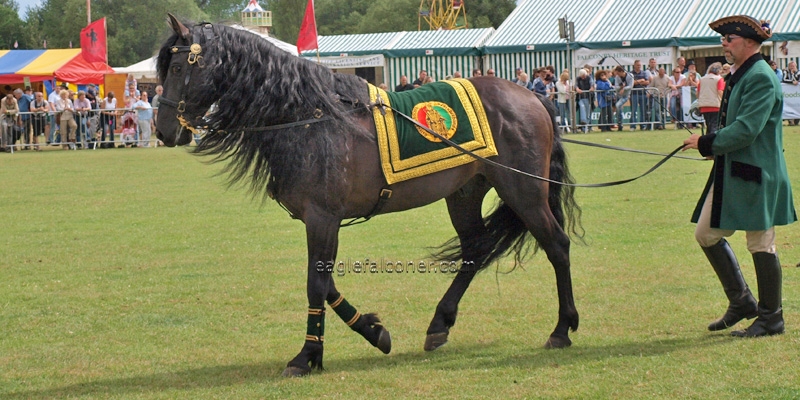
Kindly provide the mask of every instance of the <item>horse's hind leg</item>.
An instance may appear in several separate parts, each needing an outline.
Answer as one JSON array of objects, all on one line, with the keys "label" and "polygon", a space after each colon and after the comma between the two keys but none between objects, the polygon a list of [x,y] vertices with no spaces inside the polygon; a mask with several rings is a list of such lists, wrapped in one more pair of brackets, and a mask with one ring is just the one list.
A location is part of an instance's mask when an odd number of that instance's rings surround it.
[{"label": "horse's hind leg", "polygon": [[[559,317],[556,327],[545,344],[545,348],[561,348],[570,346],[569,331],[578,329],[579,317],[574,302],[570,270],[570,260],[569,256],[570,240],[556,219],[553,212],[548,206],[547,192],[535,184],[517,182],[508,186],[496,186],[499,195],[512,209],[519,217],[544,251],[555,270],[559,305]],[[555,210],[560,214],[562,210]]]},{"label": "horse's hind leg", "polygon": [[471,241],[484,235],[486,231],[481,214],[481,208],[483,199],[490,188],[490,186],[482,176],[477,176],[458,191],[446,198],[449,214],[460,241],[462,258],[462,262],[456,276],[447,291],[438,304],[433,318],[429,326],[424,347],[424,351],[432,351],[446,343],[449,335],[449,328],[455,324],[459,302],[475,275],[481,266],[470,262],[476,259],[475,248],[468,245]]}]

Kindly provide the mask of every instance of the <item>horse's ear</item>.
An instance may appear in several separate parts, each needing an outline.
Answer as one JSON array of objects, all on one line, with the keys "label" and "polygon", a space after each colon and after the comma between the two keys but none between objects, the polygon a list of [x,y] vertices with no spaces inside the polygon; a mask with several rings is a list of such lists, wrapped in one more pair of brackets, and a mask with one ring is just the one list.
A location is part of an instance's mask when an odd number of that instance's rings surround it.
[{"label": "horse's ear", "polygon": [[169,21],[168,22],[176,34],[177,34],[184,39],[188,39],[190,33],[189,29],[182,24],[175,16],[168,12]]}]

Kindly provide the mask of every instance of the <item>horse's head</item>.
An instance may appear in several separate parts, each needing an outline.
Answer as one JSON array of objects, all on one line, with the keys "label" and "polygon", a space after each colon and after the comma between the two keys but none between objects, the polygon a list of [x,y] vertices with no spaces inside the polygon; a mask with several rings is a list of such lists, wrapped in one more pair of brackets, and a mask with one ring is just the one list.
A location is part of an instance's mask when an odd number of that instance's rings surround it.
[{"label": "horse's head", "polygon": [[214,31],[211,24],[202,24],[188,28],[169,13],[169,23],[175,33],[161,49],[158,58],[158,75],[164,90],[159,102],[156,136],[167,146],[184,145],[192,141],[192,130],[202,125],[203,117],[215,100],[214,90],[205,74],[206,59],[214,37]]}]

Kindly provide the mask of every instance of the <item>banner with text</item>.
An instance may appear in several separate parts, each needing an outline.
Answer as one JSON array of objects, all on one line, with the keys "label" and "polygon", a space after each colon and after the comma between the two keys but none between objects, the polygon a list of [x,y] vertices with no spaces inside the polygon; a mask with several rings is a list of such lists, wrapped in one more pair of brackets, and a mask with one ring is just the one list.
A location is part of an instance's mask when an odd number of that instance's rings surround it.
[{"label": "banner with text", "polygon": [[800,119],[800,85],[786,84],[781,84],[784,100],[783,115],[783,119]]},{"label": "banner with text", "polygon": [[577,67],[587,64],[594,66],[604,66],[613,67],[617,65],[629,66],[633,64],[635,60],[640,60],[645,68],[647,66],[650,58],[655,58],[658,64],[673,64],[675,57],[674,49],[671,47],[664,47],[662,48],[593,49],[580,48],[574,51],[573,56],[573,64]]},{"label": "banner with text", "polygon": [[[783,108],[782,119],[800,119],[800,85],[785,84],[781,84],[784,99]],[[697,110],[693,112],[692,107],[696,105],[696,89],[688,87],[682,87],[681,106],[683,117],[683,121],[688,122],[698,122],[702,121],[702,117]]]},{"label": "banner with text", "polygon": [[[358,56],[351,56],[343,55],[339,57],[323,57],[319,58],[319,63],[331,69],[342,68],[352,68],[375,67],[384,67],[384,56],[380,54],[376,55]],[[312,62],[317,62],[317,57],[304,57]]]}]

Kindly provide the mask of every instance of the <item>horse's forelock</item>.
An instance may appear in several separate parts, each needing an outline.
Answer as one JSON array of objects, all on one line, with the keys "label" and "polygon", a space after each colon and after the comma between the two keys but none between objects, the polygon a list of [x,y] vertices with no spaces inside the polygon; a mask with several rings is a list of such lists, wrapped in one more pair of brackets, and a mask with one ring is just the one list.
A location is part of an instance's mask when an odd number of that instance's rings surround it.
[{"label": "horse's forelock", "polygon": [[157,58],[156,67],[159,82],[163,84],[166,80],[166,76],[168,72],[171,59],[171,55],[170,48],[175,45],[178,39],[178,34],[174,34],[165,41],[160,50]]}]

